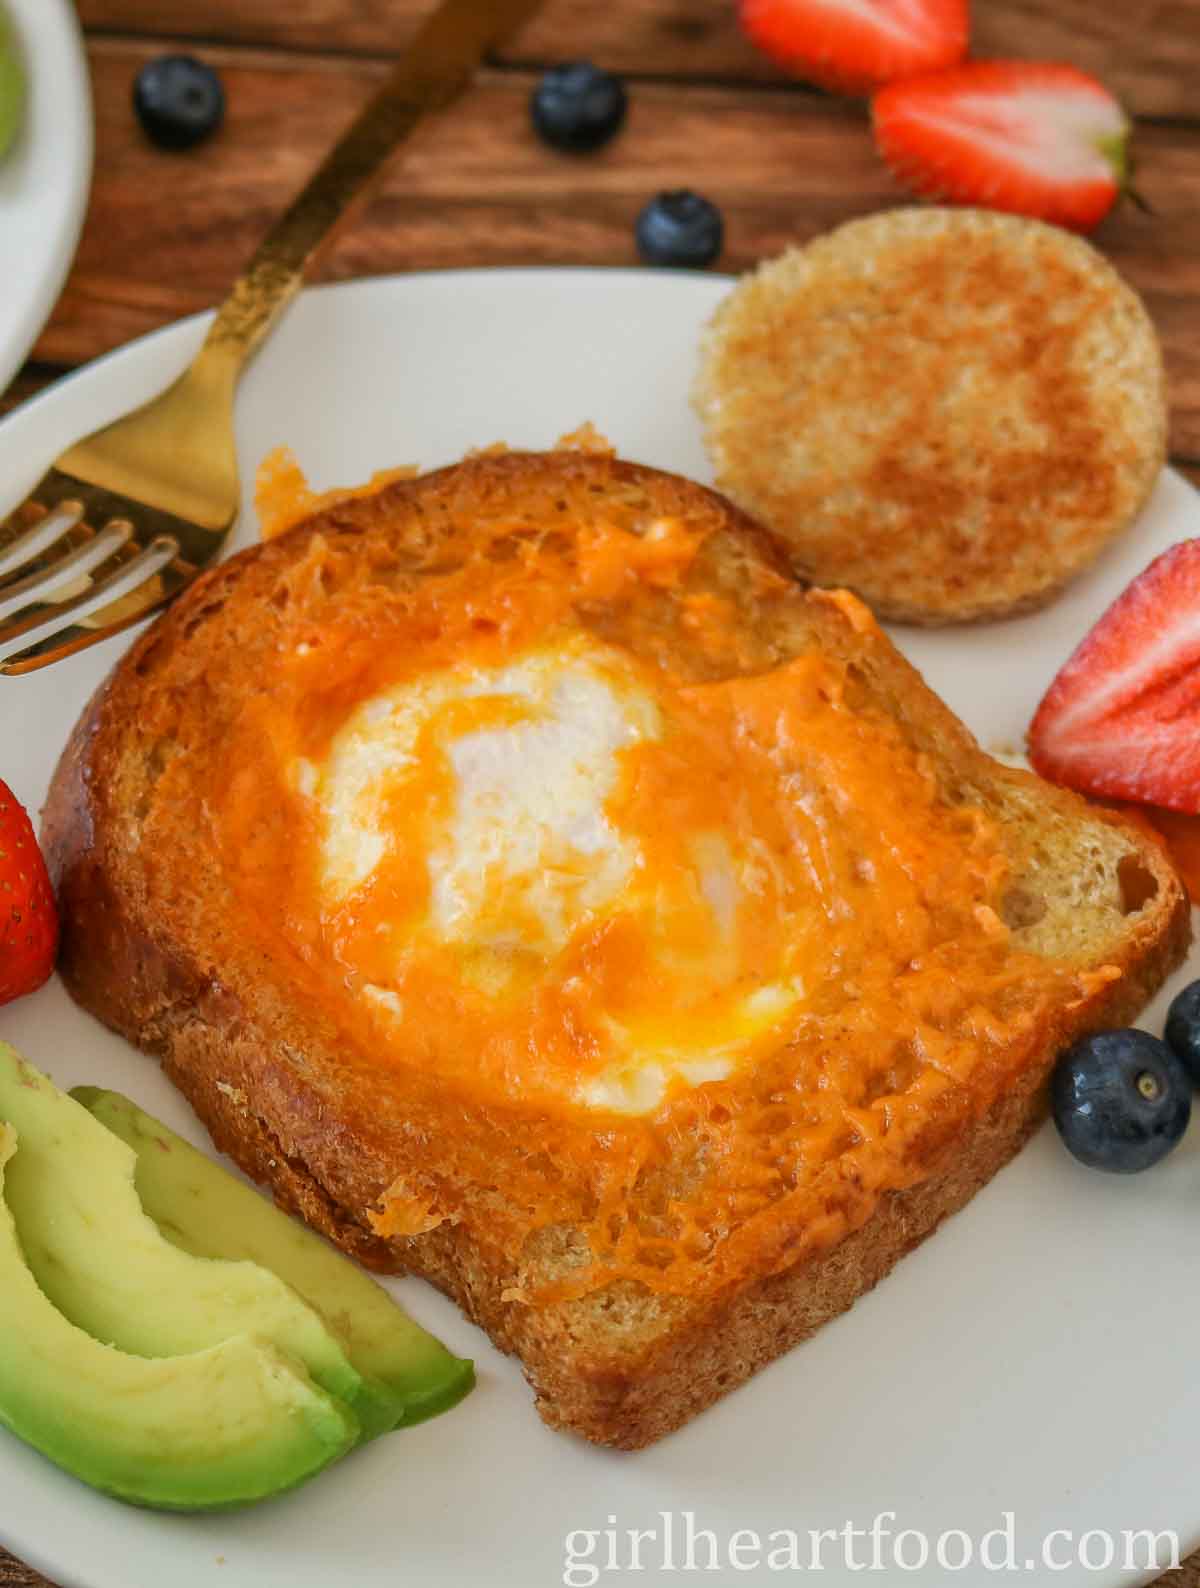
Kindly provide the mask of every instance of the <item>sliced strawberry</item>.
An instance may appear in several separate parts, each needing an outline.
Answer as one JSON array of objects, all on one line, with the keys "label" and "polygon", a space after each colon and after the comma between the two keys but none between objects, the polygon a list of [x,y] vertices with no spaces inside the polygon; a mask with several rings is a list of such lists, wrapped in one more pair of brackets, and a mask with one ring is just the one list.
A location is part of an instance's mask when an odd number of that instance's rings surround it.
[{"label": "sliced strawberry", "polygon": [[0,1003],[5,1003],[36,989],[49,977],[54,964],[58,938],[57,914],[48,874],[28,816],[7,785],[0,781]]},{"label": "sliced strawberry", "polygon": [[1200,813],[1200,538],[1178,544],[1151,563],[1103,615],[1058,674],[1035,714],[1029,736],[1030,760],[1040,775],[1085,792],[1152,804],[1187,813]]},{"label": "sliced strawberry", "polygon": [[881,84],[954,65],[965,57],[968,38],[968,0],[738,0],[743,29],[756,45],[791,74],[845,93],[867,93]]},{"label": "sliced strawberry", "polygon": [[893,84],[876,94],[872,107],[876,141],[883,156],[901,183],[924,197],[1018,213],[1082,231],[1092,230],[1111,209],[1126,180],[1129,121],[1116,99],[1094,78],[1070,66],[995,61],[973,62],[942,73]]}]

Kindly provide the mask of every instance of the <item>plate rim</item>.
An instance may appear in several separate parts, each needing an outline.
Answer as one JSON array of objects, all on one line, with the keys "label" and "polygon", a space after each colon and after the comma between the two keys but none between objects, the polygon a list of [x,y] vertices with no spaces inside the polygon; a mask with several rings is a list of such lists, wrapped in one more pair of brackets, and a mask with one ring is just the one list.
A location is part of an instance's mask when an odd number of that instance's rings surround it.
[{"label": "plate rim", "polygon": [[[348,278],[306,282],[288,307],[279,323],[283,326],[294,305],[315,294],[352,295],[359,289],[401,285],[411,282],[450,282],[456,279],[509,279],[533,277],[628,279],[633,283],[717,283],[731,287],[739,278],[731,273],[680,268],[668,270],[636,265],[509,265],[501,266],[433,267],[421,270],[368,273]],[[28,414],[73,385],[80,378],[143,346],[208,324],[216,314],[216,305],[187,314],[145,331],[63,372],[0,418],[0,432],[10,425],[16,416]],[[253,354],[242,375],[244,380],[262,359],[270,358],[270,338]]]}]

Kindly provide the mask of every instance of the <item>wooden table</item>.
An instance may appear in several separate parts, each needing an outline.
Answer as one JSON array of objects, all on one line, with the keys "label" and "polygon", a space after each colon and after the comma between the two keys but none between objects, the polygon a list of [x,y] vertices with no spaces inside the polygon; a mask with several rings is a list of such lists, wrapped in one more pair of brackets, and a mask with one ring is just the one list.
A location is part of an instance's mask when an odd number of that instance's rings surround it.
[{"label": "wooden table", "polygon": [[[834,100],[784,79],[739,36],[730,0],[549,0],[541,14],[485,72],[466,100],[421,131],[397,161],[381,194],[324,261],[325,278],[459,265],[633,264],[632,219],[646,198],[663,187],[693,186],[721,204],[728,227],[723,268],[733,271],[853,216],[893,204],[901,197],[873,151],[862,104]],[[75,269],[30,362],[0,403],[10,408],[80,363],[218,299],[264,229],[364,98],[427,6],[422,0],[77,0],[88,35],[97,122],[96,183]],[[973,0],[975,53],[1069,60],[1106,78],[1138,119],[1139,188],[1154,213],[1122,205],[1095,239],[1145,296],[1165,345],[1172,390],[1171,457],[1200,484],[1200,0]],[[230,105],[225,128],[210,144],[183,156],[155,152],[140,135],[130,108],[131,81],[141,61],[187,40],[224,75]],[[583,56],[626,75],[632,95],[627,127],[612,147],[585,160],[553,155],[530,133],[525,102],[542,64]],[[0,1551],[0,1588],[33,1588],[44,1580]],[[1199,1554],[1161,1582],[1174,1588],[1200,1586]]]}]

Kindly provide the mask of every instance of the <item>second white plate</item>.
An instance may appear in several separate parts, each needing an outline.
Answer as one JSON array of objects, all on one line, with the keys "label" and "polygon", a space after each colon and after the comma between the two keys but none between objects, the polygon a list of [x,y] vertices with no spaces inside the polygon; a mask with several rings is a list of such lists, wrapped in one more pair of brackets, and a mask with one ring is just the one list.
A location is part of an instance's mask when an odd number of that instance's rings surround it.
[{"label": "second white plate", "polygon": [[13,147],[0,162],[0,393],[19,368],[52,311],[72,261],[85,212],[91,176],[93,140],[90,82],[79,26],[71,0],[0,0],[0,8],[14,30],[28,81],[28,98],[24,122]]}]

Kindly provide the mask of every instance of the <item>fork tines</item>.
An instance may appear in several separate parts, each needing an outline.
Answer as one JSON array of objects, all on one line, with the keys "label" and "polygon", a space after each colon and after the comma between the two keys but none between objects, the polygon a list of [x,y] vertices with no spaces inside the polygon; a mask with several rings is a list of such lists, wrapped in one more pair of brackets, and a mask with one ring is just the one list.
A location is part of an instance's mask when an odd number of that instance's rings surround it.
[{"label": "fork tines", "polygon": [[[0,531],[0,673],[16,674],[32,671],[105,638],[142,619],[177,594],[199,571],[182,553],[194,535],[194,528],[166,511],[140,504],[52,467]],[[43,628],[49,631],[14,653],[10,648],[19,637]],[[83,611],[111,591],[115,598],[96,609]]]}]

